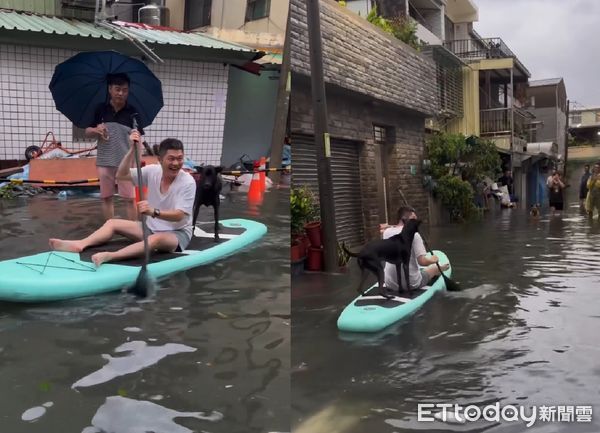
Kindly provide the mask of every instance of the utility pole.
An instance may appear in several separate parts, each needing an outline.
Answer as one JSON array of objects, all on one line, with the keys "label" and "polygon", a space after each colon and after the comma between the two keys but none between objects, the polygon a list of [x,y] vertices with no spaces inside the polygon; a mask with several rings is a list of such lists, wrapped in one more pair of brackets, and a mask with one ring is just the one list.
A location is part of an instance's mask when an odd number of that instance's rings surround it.
[{"label": "utility pole", "polygon": [[[271,151],[270,167],[277,168],[281,166],[282,158],[283,145],[286,132],[288,113],[290,90],[291,92],[290,61],[290,14],[288,9],[288,15],[283,53],[282,64],[280,70],[280,74],[276,104],[275,121],[272,134]],[[276,171],[269,175],[275,185],[279,184],[280,176],[280,172]]]},{"label": "utility pole", "polygon": [[307,19],[309,43],[311,74],[311,81],[313,108],[315,144],[318,173],[320,210],[321,216],[321,224],[323,235],[324,259],[324,271],[331,272],[338,270],[337,245],[337,240],[335,222],[335,214],[332,175],[330,162],[331,150],[328,129],[327,109],[324,78],[322,56],[322,48],[319,0],[307,0]]},{"label": "utility pole", "polygon": [[569,136],[569,124],[570,102],[571,101],[567,100],[566,113],[566,117],[565,138],[564,161],[563,173],[563,177],[566,183],[567,169],[568,148]]}]

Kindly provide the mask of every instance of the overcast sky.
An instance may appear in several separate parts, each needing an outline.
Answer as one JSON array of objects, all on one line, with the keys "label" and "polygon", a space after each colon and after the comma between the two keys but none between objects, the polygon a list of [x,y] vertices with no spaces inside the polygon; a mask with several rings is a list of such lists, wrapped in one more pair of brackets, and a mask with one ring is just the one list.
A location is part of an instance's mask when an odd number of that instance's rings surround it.
[{"label": "overcast sky", "polygon": [[499,37],[503,40],[531,73],[531,80],[549,78],[564,77],[568,98],[585,107],[600,107],[600,0],[474,0],[479,9],[479,20],[474,26],[476,31],[483,37]]}]

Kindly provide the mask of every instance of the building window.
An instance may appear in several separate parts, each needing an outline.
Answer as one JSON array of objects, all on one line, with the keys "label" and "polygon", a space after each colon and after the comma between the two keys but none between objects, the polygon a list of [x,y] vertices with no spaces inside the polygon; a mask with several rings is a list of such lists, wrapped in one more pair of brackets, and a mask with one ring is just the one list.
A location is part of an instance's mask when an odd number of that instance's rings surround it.
[{"label": "building window", "polygon": [[201,27],[209,26],[211,23],[211,18],[212,0],[185,0],[185,30],[189,30]]},{"label": "building window", "polygon": [[270,0],[248,0],[247,3],[246,14],[245,21],[247,22],[256,20],[267,17],[269,16],[270,8]]},{"label": "building window", "polygon": [[373,132],[374,142],[377,144],[389,144],[395,142],[395,130],[393,127],[373,124]]},{"label": "building window", "polygon": [[571,118],[571,124],[578,124],[582,123],[582,117],[581,113],[574,113],[570,116]]}]

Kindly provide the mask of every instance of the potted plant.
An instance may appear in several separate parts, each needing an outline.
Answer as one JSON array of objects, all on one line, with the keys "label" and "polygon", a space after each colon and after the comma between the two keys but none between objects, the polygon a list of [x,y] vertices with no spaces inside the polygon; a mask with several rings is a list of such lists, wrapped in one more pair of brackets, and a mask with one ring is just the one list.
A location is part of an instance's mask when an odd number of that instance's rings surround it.
[{"label": "potted plant", "polygon": [[290,207],[291,225],[292,245],[294,245],[294,240],[299,241],[303,248],[303,252],[302,257],[304,257],[308,248],[310,243],[307,237],[304,233],[305,224],[313,219],[316,213],[312,192],[305,186],[301,186],[296,188],[292,188],[290,194]]}]

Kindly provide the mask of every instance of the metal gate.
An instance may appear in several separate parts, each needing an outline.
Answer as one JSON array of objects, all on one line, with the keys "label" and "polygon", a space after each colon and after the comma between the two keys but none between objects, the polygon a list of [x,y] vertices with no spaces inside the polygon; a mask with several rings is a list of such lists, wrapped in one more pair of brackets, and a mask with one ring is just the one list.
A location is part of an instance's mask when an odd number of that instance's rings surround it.
[{"label": "metal gate", "polygon": [[[350,246],[362,245],[364,241],[364,235],[361,196],[361,189],[359,173],[359,149],[360,143],[351,141],[331,139],[331,165],[333,181],[334,199],[337,238],[339,242],[343,241]],[[292,135],[292,185],[307,185],[314,193],[318,202],[318,176],[314,140],[314,136],[300,135]]]}]

